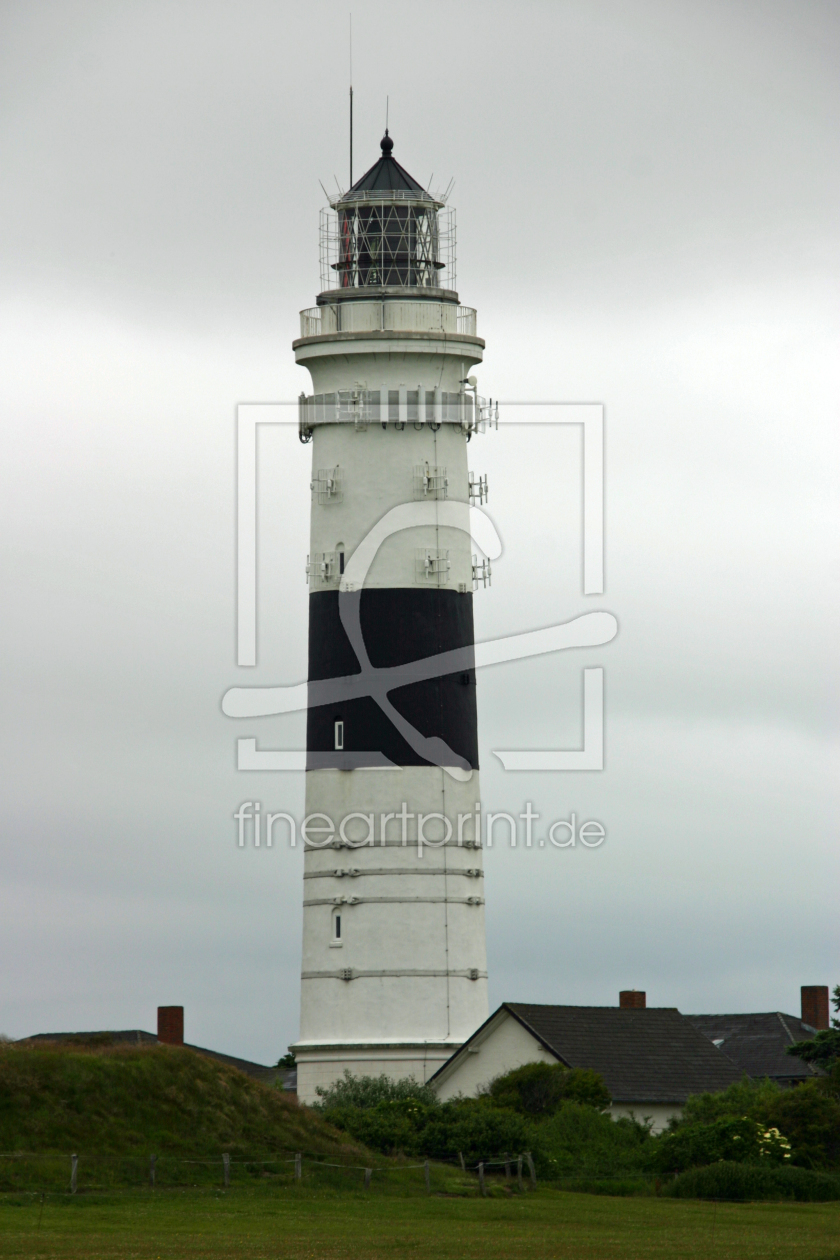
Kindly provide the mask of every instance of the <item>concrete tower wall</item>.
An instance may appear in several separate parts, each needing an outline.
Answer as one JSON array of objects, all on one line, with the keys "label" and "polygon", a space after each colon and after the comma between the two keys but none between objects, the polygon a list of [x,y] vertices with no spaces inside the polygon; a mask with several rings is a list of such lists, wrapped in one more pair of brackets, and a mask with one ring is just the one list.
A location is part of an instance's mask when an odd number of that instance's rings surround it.
[{"label": "concrete tower wall", "polygon": [[[468,533],[470,495],[467,440],[471,424],[438,421],[433,401],[442,391],[463,397],[464,378],[482,355],[483,341],[456,333],[457,294],[442,303],[440,290],[410,288],[395,296],[388,290],[362,303],[353,289],[322,295],[324,314],[317,333],[295,342],[296,358],[311,372],[314,396],[342,391],[375,392],[383,404],[343,424],[326,407],[312,423],[312,497],[310,557],[310,704],[307,726],[306,813],[325,815],[305,852],[301,1032],[296,1048],[299,1098],[306,1103],[347,1069],[357,1074],[407,1076],[426,1081],[488,1014],[482,857],[476,811],[480,802],[472,615],[473,549]],[[396,669],[438,653],[459,649],[458,672],[402,682],[395,677],[384,698],[354,693],[348,683],[362,668],[347,621],[353,604],[371,669]],[[355,589],[346,570],[363,541],[389,511],[411,503],[423,504],[422,522],[386,536],[367,569],[361,591]],[[418,412],[425,420],[407,420],[406,392],[429,401]],[[431,739],[454,753],[451,766],[430,755]]]}]

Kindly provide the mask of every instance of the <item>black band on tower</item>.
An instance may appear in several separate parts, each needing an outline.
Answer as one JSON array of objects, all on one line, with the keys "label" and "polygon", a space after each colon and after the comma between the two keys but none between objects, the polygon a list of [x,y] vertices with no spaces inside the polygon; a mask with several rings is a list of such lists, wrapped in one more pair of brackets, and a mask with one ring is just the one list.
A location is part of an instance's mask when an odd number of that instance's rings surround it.
[{"label": "black band on tower", "polygon": [[[461,648],[466,654],[457,671],[394,688],[388,695],[393,707],[425,737],[440,737],[452,751],[477,770],[478,758],[472,595],[437,589],[371,589],[360,593],[360,623],[371,665],[378,669],[392,668]],[[368,696],[327,704],[312,704],[307,714],[307,751],[312,754],[336,752],[336,723],[341,722],[342,752],[380,752],[396,766],[432,764],[411,747],[376,701]],[[309,601],[309,682],[360,674],[360,666],[340,619],[338,590],[314,592]]]}]

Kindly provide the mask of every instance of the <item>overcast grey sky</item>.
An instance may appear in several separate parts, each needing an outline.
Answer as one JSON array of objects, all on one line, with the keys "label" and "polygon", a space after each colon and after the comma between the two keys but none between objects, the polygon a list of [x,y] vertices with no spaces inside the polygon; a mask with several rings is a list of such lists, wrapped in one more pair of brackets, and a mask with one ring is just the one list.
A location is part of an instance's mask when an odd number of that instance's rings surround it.
[{"label": "overcast grey sky", "polygon": [[[608,834],[601,850],[489,852],[486,887],[491,1000],[615,1004],[620,987],[646,988],[649,1003],[694,1011],[797,1009],[800,983],[837,983],[837,521],[838,5],[667,0],[585,3],[377,4],[353,0],[357,176],[378,157],[387,95],[396,156],[420,181],[455,182],[461,301],[476,306],[487,347],[479,388],[503,400],[603,400],[607,417],[607,586],[603,599],[580,596],[579,440],[574,431],[501,430],[471,445],[471,466],[490,475],[490,507],[506,545],[490,590],[475,597],[478,638],[547,625],[597,606],[617,614],[620,634],[609,646],[484,671],[478,689],[484,808],[600,819]],[[222,717],[219,698],[230,685],[300,681],[305,675],[309,453],[289,430],[261,435],[261,665],[247,676],[234,665],[235,403],[296,397],[309,383],[289,347],[318,289],[319,184],[347,183],[348,6],[335,3],[7,1],[0,5],[2,316],[3,839],[0,1033],[137,1026],[153,1030],[157,1004],[183,1003],[188,1040],[270,1062],[298,1032],[300,853],[236,849],[232,813],[243,799],[300,813],[303,776],[237,774],[235,735],[258,733],[262,746],[299,746],[302,718],[263,719],[257,731]],[[573,746],[580,733],[580,674],[587,663],[606,669],[608,762],[603,774],[505,775],[492,748]]]}]

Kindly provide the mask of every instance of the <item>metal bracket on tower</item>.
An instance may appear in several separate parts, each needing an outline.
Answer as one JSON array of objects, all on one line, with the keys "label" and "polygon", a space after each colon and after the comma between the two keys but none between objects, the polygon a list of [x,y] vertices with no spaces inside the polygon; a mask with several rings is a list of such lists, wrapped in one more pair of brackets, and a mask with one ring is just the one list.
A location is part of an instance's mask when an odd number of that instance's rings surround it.
[{"label": "metal bracket on tower", "polygon": [[352,391],[349,401],[349,411],[356,431],[365,431],[368,427],[370,420],[370,407],[368,390],[357,388]]},{"label": "metal bracket on tower", "polygon": [[469,496],[473,505],[487,502],[489,495],[487,474],[477,476],[471,472],[469,474]]},{"label": "metal bracket on tower", "polygon": [[328,553],[314,553],[307,557],[306,574],[308,583],[314,587],[327,586],[339,580],[339,554],[335,552]]},{"label": "metal bracket on tower", "polygon": [[339,465],[331,469],[319,469],[314,480],[310,484],[313,497],[319,504],[324,505],[343,501],[343,475]]},{"label": "metal bracket on tower", "polygon": [[418,548],[416,552],[416,570],[417,580],[424,583],[431,581],[438,585],[445,585],[451,568],[448,550],[438,550],[426,548]]},{"label": "metal bracket on tower", "polygon": [[299,397],[299,438],[302,443],[307,443],[312,440],[313,431],[309,423],[309,399],[302,391]]},{"label": "metal bracket on tower", "polygon": [[448,480],[445,466],[430,466],[428,463],[414,466],[414,499],[433,499],[440,500],[448,498]]},{"label": "metal bracket on tower", "polygon": [[491,584],[492,572],[490,560],[483,559],[479,562],[477,556],[473,554],[472,563],[472,569],[473,589],[477,590],[480,584],[485,587]]}]

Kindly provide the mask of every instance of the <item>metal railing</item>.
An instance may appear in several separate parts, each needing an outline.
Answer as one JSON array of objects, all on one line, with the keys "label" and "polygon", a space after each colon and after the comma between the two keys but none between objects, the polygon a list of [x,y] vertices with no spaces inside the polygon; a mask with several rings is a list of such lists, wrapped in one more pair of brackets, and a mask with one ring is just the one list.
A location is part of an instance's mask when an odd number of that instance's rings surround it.
[{"label": "metal railing", "polygon": [[346,304],[339,303],[305,309],[300,312],[300,334],[303,338],[326,335],[339,331],[440,331],[466,336],[476,336],[477,314],[475,308],[438,303],[393,300]]},{"label": "metal railing", "polygon": [[463,335],[476,336],[477,314],[476,309],[463,306],[457,308],[456,320],[457,332]]},{"label": "metal railing", "polygon": [[368,189],[352,192],[342,193],[328,198],[332,208],[361,204],[394,204],[410,203],[426,205],[441,209],[446,205],[445,198],[436,196],[425,190]]},{"label": "metal railing", "polygon": [[321,335],[322,325],[322,316],[320,307],[304,309],[300,313],[300,323],[301,337],[308,337]]}]

